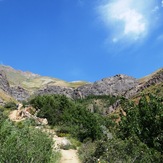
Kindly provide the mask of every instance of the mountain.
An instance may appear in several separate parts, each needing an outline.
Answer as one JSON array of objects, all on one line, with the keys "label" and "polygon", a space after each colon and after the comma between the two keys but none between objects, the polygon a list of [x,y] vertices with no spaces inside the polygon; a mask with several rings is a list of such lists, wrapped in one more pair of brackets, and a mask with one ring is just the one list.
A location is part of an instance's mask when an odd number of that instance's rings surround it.
[{"label": "mountain", "polygon": [[25,72],[18,70],[13,69],[13,68],[8,66],[0,65],[0,91],[2,95],[0,97],[0,101],[6,100],[1,98],[6,96],[6,99],[15,99],[19,101],[25,100],[32,95],[55,94],[63,94],[71,98],[84,98],[90,95],[107,95],[120,96],[124,96],[128,98],[132,98],[138,96],[142,93],[153,93],[161,95],[163,94],[163,69],[160,69],[153,73],[147,76],[140,79],[136,79],[132,77],[125,75],[120,74],[112,77],[104,78],[100,80],[93,83],[83,82],[84,81],[66,82],[66,81],[50,77],[41,76],[30,72]]},{"label": "mountain", "polygon": [[149,75],[137,80],[139,84],[135,87],[126,92],[125,96],[128,97],[137,97],[141,95],[142,93],[146,94],[151,93],[156,94],[162,96],[163,96],[163,68],[160,69]]},{"label": "mountain", "polygon": [[24,72],[20,70],[16,70],[10,66],[0,65],[0,71],[1,71],[5,72],[6,76],[11,87],[19,86],[29,91],[30,94],[32,94],[37,90],[45,86],[45,85],[54,86],[54,85],[68,87],[77,87],[82,85],[86,83],[87,82],[82,81],[74,82],[66,82],[66,81],[55,78],[43,76],[29,72]]}]

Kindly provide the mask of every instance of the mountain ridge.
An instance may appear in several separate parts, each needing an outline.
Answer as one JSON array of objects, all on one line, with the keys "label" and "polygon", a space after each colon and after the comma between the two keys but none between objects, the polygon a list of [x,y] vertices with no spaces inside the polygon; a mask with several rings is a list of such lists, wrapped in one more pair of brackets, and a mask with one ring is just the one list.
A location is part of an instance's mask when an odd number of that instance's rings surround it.
[{"label": "mountain ridge", "polygon": [[[151,74],[140,79],[138,79],[125,75],[121,74],[99,80],[92,83],[85,82],[81,81],[71,82],[66,82],[66,81],[54,78],[43,76],[29,72],[24,72],[20,70],[16,70],[9,66],[0,65],[0,89],[4,92],[9,96],[19,101],[25,100],[32,95],[56,94],[61,94],[65,95],[70,98],[74,99],[79,98],[84,98],[90,95],[107,95],[120,96],[124,96],[128,98],[132,97],[147,89],[154,85],[162,84],[163,80],[163,68],[160,69]],[[161,87],[162,90],[162,86]]]}]

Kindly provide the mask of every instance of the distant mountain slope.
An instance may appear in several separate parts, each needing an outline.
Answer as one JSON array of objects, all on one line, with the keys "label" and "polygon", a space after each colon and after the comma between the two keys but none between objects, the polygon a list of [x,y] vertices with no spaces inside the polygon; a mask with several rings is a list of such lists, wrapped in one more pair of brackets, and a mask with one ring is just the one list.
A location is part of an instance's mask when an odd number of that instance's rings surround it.
[{"label": "distant mountain slope", "polygon": [[[81,81],[69,82],[62,80],[54,78],[41,76],[30,72],[25,72],[18,70],[13,69],[13,68],[8,66],[0,65],[0,101],[4,99],[9,99],[13,98],[20,101],[25,100],[32,95],[55,94],[63,94],[71,98],[77,99],[77,98],[81,99],[91,95],[97,95],[97,96],[101,95],[122,96],[129,98],[137,97],[141,95],[141,93],[153,93],[157,94],[161,96],[163,95],[163,69],[159,69],[159,70],[141,79],[136,79],[132,77],[125,75],[119,74],[121,75],[116,75],[112,77],[102,79],[93,83],[89,83]],[[1,97],[6,97],[2,99]]]},{"label": "distant mountain slope", "polygon": [[63,80],[58,79],[56,78],[41,76],[40,75],[29,72],[25,72],[18,70],[16,70],[9,66],[0,65],[0,72],[1,70],[5,73],[9,83],[11,87],[17,87],[19,86],[25,89],[31,94],[32,94],[39,89],[48,86],[55,86],[72,87],[77,87],[82,85],[86,83],[81,81],[73,83],[71,81],[70,83]]},{"label": "distant mountain slope", "polygon": [[126,92],[125,96],[126,95],[128,97],[140,96],[141,93],[146,93],[144,94],[151,93],[158,95],[163,95],[163,68],[162,68],[158,70],[153,73],[138,80],[139,84],[139,85]]},{"label": "distant mountain slope", "polygon": [[125,92],[131,89],[137,87],[139,83],[138,82],[135,78],[125,75],[119,74],[121,75],[116,75],[112,77],[102,79],[102,80],[94,82],[95,83],[85,85],[77,88],[75,91],[76,96],[80,97],[85,97],[91,95],[112,95],[117,96],[124,95]]}]

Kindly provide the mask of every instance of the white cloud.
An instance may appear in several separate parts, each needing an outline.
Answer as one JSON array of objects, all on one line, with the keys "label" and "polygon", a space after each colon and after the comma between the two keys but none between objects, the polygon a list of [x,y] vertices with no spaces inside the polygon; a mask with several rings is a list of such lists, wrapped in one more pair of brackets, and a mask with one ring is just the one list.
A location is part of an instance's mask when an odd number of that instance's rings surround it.
[{"label": "white cloud", "polygon": [[159,6],[155,6],[152,11],[153,12],[157,12],[159,10]]},{"label": "white cloud", "polygon": [[162,0],[161,5],[163,8],[163,0]]},{"label": "white cloud", "polygon": [[[132,0],[106,0],[105,3],[100,4],[98,8],[98,10],[103,21],[107,26],[109,30],[108,30],[110,34],[110,38],[112,42],[116,43],[121,40],[126,39],[132,41],[141,40],[139,39],[145,38],[149,32],[151,27],[151,21],[153,22],[155,18],[154,15],[159,8],[155,0],[150,0],[152,1],[146,0],[136,0],[138,1]],[[162,3],[163,5],[163,0]]]}]

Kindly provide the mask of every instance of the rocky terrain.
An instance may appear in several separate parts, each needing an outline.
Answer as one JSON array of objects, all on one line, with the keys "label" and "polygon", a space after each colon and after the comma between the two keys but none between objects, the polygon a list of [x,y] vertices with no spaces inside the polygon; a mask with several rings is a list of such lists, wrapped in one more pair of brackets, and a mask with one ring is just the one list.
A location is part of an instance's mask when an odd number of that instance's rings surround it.
[{"label": "rocky terrain", "polygon": [[[80,99],[90,95],[103,95],[124,96],[128,98],[132,97],[146,89],[163,82],[163,68],[150,75],[139,80],[129,76],[120,74],[115,76],[102,79],[93,83],[88,83],[80,82],[76,82],[74,87],[73,82],[69,83],[58,79],[46,77],[42,77],[39,75],[28,72],[24,72],[16,70],[10,67],[0,65],[0,91],[6,94],[6,95],[19,101],[22,101],[27,99],[32,95],[56,94],[61,94],[65,95],[70,98],[75,99],[80,98]],[[2,97],[0,99],[2,102]]]},{"label": "rocky terrain", "polygon": [[78,98],[82,97],[83,98],[89,95],[112,95],[117,96],[124,95],[125,92],[133,88],[138,86],[139,83],[138,82],[136,79],[125,75],[116,75],[116,76],[108,78],[105,78],[99,81],[94,82],[94,83],[83,86],[80,87],[75,90],[74,96]]},{"label": "rocky terrain", "polygon": [[[146,91],[148,89],[152,88],[154,85],[156,88],[159,87],[160,84],[163,83],[163,69],[159,69],[159,70],[145,77],[138,80],[138,84],[139,83],[136,87],[134,87],[131,89],[125,92],[127,93],[123,94],[127,97],[132,97],[137,95],[141,93],[142,92]],[[153,91],[151,90],[150,92],[152,93]],[[162,89],[161,87],[160,89]]]},{"label": "rocky terrain", "polygon": [[1,70],[0,73],[0,89],[7,93],[7,94],[11,94],[11,91],[9,83],[6,76],[5,72]]},{"label": "rocky terrain", "polygon": [[[29,96],[29,95],[28,91],[19,86],[17,87],[11,87],[7,78],[6,74],[2,69],[0,72],[0,84],[1,96],[4,96],[5,93],[7,97],[8,96],[12,98],[12,97],[17,100],[22,101],[28,98]],[[3,92],[4,94],[1,93]],[[1,100],[2,102],[2,97]]]}]

